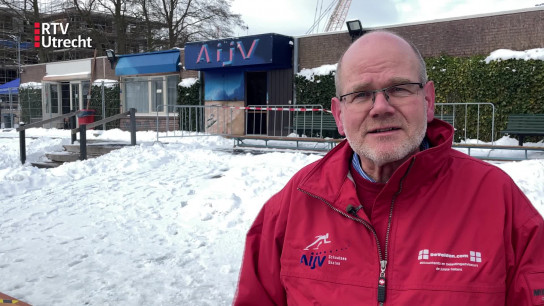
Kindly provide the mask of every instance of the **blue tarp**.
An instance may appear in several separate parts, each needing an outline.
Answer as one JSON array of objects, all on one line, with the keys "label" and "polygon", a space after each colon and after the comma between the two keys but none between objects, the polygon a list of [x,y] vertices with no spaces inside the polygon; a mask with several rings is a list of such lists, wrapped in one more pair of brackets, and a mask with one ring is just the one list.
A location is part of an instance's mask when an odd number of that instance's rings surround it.
[{"label": "blue tarp", "polygon": [[18,88],[20,84],[20,80],[19,78],[1,85],[0,86],[0,94],[10,94],[8,93],[14,94],[18,94]]},{"label": "blue tarp", "polygon": [[115,73],[117,76],[126,75],[149,74],[156,73],[168,73],[180,71],[180,50],[169,50],[167,51],[160,51],[156,52],[122,55],[119,58],[115,68]]}]

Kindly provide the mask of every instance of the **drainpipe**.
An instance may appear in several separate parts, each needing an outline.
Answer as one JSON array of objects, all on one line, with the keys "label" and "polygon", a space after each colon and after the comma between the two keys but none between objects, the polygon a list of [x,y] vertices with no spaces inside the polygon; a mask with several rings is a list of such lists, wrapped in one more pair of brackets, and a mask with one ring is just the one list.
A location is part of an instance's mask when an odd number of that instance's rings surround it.
[{"label": "drainpipe", "polygon": [[293,55],[294,56],[293,63],[293,104],[296,105],[297,103],[296,93],[295,76],[297,76],[299,63],[298,64],[299,58],[299,38],[293,37],[294,42],[294,46]]}]

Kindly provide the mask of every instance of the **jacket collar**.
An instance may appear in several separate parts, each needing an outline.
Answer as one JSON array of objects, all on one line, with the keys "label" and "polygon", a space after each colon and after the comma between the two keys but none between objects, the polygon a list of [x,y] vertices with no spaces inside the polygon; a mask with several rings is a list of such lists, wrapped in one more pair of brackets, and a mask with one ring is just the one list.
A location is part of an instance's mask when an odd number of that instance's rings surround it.
[{"label": "jacket collar", "polygon": [[[384,188],[383,192],[394,193],[398,190],[401,178],[405,175],[409,168],[410,170],[405,179],[403,184],[407,191],[414,190],[420,185],[429,183],[436,179],[438,175],[450,162],[449,157],[454,131],[453,127],[447,123],[437,119],[435,119],[428,124],[427,135],[432,147],[422,152],[415,153],[412,157],[397,168]],[[352,156],[353,152],[346,139],[325,155],[304,177],[299,184],[298,188],[332,204],[335,203],[342,194],[344,186],[347,181],[351,182],[348,176]],[[413,161],[413,166],[409,167]]]}]

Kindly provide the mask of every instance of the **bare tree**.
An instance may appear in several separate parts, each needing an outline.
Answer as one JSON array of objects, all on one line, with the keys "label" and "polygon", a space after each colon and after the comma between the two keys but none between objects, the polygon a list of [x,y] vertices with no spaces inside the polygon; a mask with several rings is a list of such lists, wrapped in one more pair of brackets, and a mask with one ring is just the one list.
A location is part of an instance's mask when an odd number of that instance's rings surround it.
[{"label": "bare tree", "polygon": [[232,13],[230,10],[231,0],[148,0],[156,2],[154,4],[157,9],[159,21],[166,25],[168,43],[165,47],[170,48],[182,46],[189,41],[212,39],[232,36],[236,27],[243,27],[244,23],[241,19],[240,15]]},{"label": "bare tree", "polygon": [[[4,8],[10,15],[15,17],[19,22],[19,28],[14,30],[10,33],[2,33],[7,34],[17,35],[19,40],[23,42],[27,41],[32,42],[34,37],[34,22],[42,22],[42,18],[40,2],[37,0],[0,0],[0,6]],[[41,47],[38,51],[37,58],[38,62],[47,62],[49,57],[49,52]],[[22,60],[22,62],[33,62],[28,60]]]}]

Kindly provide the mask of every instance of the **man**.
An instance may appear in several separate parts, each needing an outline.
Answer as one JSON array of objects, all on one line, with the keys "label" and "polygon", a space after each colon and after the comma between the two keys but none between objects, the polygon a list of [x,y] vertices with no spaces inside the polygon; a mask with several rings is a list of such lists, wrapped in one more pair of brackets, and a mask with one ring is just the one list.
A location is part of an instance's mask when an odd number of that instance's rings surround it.
[{"label": "man", "polygon": [[[350,46],[338,63],[336,78],[337,97],[332,98],[332,110],[338,129],[347,139],[321,159],[298,172],[283,189],[266,203],[248,233],[237,293],[234,305],[535,305],[544,304],[544,229],[542,217],[508,176],[498,168],[451,149],[453,127],[434,118],[434,83],[427,80],[424,63],[417,49],[401,38],[389,32],[377,31],[364,35]],[[319,237],[326,237],[321,244],[314,244]]]}]

